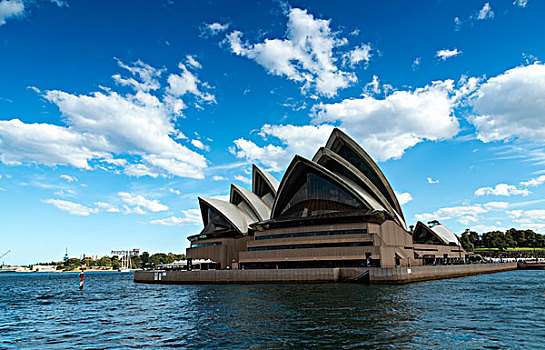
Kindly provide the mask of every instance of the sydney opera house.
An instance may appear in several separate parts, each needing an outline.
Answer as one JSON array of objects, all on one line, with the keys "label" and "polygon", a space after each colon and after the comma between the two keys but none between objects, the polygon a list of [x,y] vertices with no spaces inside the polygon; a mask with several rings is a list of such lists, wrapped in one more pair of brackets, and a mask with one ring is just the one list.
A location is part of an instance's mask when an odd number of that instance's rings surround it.
[{"label": "sydney opera house", "polygon": [[408,228],[399,202],[387,179],[374,161],[357,143],[339,129],[334,129],[325,146],[319,149],[311,160],[298,156],[294,157],[280,182],[263,169],[253,164],[251,191],[236,185],[231,185],[229,202],[210,198],[198,198],[204,226],[199,234],[188,237],[191,245],[186,252],[187,258],[212,260],[220,269],[279,269],[341,267],[404,267],[446,264],[463,261],[466,254],[455,235],[443,225],[438,223],[427,225],[421,222]]}]

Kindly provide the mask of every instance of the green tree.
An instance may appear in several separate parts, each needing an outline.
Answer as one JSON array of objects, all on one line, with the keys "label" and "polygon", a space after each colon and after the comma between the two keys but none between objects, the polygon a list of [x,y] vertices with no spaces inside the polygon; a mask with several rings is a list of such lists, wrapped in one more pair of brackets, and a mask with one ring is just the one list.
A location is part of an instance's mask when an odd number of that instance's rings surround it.
[{"label": "green tree", "polygon": [[471,241],[470,237],[466,229],[466,232],[462,233],[460,241],[463,248],[464,249],[467,251],[473,251],[474,249],[474,245]]}]

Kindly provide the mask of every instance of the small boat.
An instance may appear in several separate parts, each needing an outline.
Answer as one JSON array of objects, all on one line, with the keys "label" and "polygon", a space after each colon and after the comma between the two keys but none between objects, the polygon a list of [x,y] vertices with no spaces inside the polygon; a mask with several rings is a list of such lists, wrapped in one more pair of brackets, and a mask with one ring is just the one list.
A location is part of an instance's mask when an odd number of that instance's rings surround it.
[{"label": "small boat", "polygon": [[130,251],[128,250],[123,250],[121,256],[121,265],[118,271],[122,273],[130,272],[131,270],[131,260]]},{"label": "small boat", "polygon": [[7,273],[16,272],[16,268],[14,267],[10,267],[7,265],[3,264],[1,265],[0,266],[0,273]]}]

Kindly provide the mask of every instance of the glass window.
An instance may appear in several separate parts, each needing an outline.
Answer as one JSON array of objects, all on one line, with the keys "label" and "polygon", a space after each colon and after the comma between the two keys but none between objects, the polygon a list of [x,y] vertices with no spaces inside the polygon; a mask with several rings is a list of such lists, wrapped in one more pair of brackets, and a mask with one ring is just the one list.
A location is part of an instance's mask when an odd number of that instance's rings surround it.
[{"label": "glass window", "polygon": [[390,197],[386,188],[382,182],[371,168],[367,165],[365,161],[358,156],[353,150],[345,145],[343,145],[337,153],[343,158],[353,165],[373,183],[386,198],[390,198]]},{"label": "glass window", "polygon": [[355,210],[364,208],[364,204],[345,190],[319,175],[312,172],[308,172],[297,177],[288,190],[293,189],[293,193],[286,203],[282,203],[283,206],[279,216],[282,217],[302,217],[317,216],[331,213]]}]

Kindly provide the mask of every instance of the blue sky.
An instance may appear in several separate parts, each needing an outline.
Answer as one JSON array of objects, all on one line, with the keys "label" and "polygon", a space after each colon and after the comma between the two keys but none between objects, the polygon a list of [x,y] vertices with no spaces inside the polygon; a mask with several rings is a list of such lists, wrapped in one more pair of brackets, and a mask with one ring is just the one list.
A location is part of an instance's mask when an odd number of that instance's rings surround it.
[{"label": "blue sky", "polygon": [[469,227],[480,232],[513,227],[530,228],[545,234],[545,86],[543,1],[346,1],[341,5],[327,1],[258,2],[196,1],[50,1],[0,0],[0,250],[13,250],[6,262],[21,264],[61,259],[66,246],[72,256],[109,253],[111,249],[138,248],[152,252],[183,252],[188,245],[186,237],[201,230],[197,196],[227,197],[230,183],[249,187],[251,163],[258,163],[279,179],[294,154],[310,157],[324,143],[334,125],[352,136],[376,159],[401,199],[408,225],[437,218],[458,233]]}]

